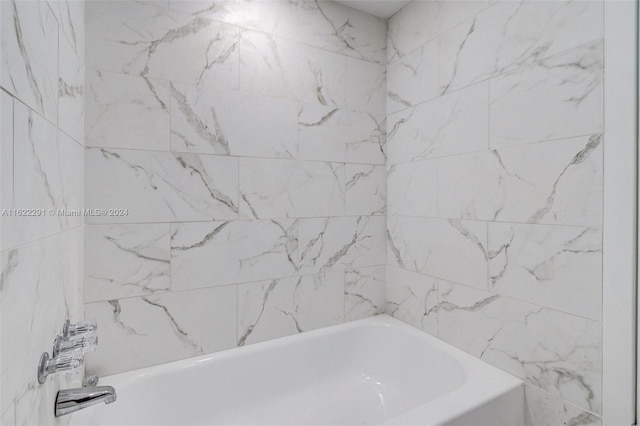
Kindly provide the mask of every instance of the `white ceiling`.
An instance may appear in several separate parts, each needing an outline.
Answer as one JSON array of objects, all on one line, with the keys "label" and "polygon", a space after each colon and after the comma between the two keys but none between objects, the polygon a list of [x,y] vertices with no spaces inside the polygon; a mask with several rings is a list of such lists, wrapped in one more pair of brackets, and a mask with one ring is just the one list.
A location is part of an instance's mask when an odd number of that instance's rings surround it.
[{"label": "white ceiling", "polygon": [[404,6],[412,0],[335,0],[338,2],[348,6],[365,12],[381,18],[389,18]]}]

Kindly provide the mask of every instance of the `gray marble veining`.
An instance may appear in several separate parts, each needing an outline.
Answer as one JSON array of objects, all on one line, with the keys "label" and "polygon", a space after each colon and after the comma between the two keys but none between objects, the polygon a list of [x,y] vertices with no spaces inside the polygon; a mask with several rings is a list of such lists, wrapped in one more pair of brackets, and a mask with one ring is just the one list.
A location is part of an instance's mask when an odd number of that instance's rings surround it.
[{"label": "gray marble veining", "polygon": [[[85,158],[87,166],[87,183],[94,191],[88,192],[86,201],[88,206],[95,209],[128,208],[128,215],[117,217],[91,217],[92,223],[127,222],[132,223],[201,220],[234,219],[238,218],[237,190],[238,162],[237,158],[185,153],[170,153],[151,151],[100,149],[88,149]],[[116,191],[106,191],[106,187],[119,189]]]},{"label": "gray marble veining", "polygon": [[135,225],[102,225],[86,227],[85,234],[87,251],[85,269],[85,289],[84,296],[86,302],[102,301],[166,291],[170,291],[170,224],[137,224]]}]

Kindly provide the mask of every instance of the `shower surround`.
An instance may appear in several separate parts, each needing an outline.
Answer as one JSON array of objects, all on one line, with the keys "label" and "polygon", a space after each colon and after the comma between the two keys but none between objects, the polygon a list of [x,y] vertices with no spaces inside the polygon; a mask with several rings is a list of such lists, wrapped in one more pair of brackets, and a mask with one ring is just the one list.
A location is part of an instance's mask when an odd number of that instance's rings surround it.
[{"label": "shower surround", "polygon": [[526,381],[526,396],[530,424],[601,424],[602,280],[603,133],[603,1],[503,2],[413,2],[389,19],[388,58],[388,213],[387,312]]},{"label": "shower surround", "polygon": [[601,424],[602,276],[603,92],[603,2],[413,1],[387,22],[329,1],[168,1],[2,2],[1,208],[116,209],[111,216],[73,217],[2,218],[1,254],[2,272],[1,424],[65,424],[51,415],[55,392],[67,384],[62,376],[37,387],[33,369],[41,352],[48,349],[64,317],[81,318],[83,296],[85,315],[99,320],[101,345],[88,359],[88,370],[103,375],[218,351],[386,312],[525,380],[528,424]]},{"label": "shower surround", "polygon": [[99,321],[101,349],[88,357],[89,371],[102,375],[120,372],[275,338],[385,312],[385,118],[386,22],[332,2],[226,2],[157,1],[151,2],[87,2],[86,97],[86,205],[91,208],[127,208],[125,215],[90,217],[86,229],[85,314]]},{"label": "shower surround", "polygon": [[[55,419],[53,415],[55,396],[59,388],[81,385],[81,377],[55,376],[42,385],[37,382],[36,367],[43,350],[48,352],[66,317],[76,321],[83,318],[83,220],[81,216],[64,214],[83,208],[84,74],[84,3],[70,1],[22,2],[2,1],[0,5],[1,48],[0,95],[0,210],[5,211],[0,218],[0,285],[2,336],[0,372],[1,392],[1,425],[60,425],[68,423],[68,419]],[[12,214],[12,209],[32,209],[29,216]]]}]

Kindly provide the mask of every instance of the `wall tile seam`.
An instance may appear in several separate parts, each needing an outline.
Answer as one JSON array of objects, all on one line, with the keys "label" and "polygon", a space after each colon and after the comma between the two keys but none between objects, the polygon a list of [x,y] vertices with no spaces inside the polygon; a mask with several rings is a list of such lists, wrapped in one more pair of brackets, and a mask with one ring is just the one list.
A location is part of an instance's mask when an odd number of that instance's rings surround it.
[{"label": "wall tile seam", "polygon": [[201,156],[222,158],[237,159],[271,160],[275,160],[302,163],[312,163],[335,164],[340,165],[385,166],[385,163],[359,162],[354,162],[322,160],[313,160],[301,158],[297,158],[248,156],[234,154],[228,155],[224,155],[191,151],[169,150],[146,149],[138,148],[127,148],[87,145],[80,145],[88,150],[114,150],[132,152],[182,154],[191,154]]},{"label": "wall tile seam", "polygon": [[[55,20],[56,20],[58,28],[58,32],[64,34],[64,35],[67,40],[67,41],[74,51],[79,60],[79,55],[73,42],[69,36],[64,29],[64,27],[63,23],[59,20],[58,16],[54,10],[52,8],[51,2],[50,0],[46,0],[46,2],[47,6]],[[58,0],[54,0],[52,1],[56,1]]]},{"label": "wall tile seam", "polygon": [[[274,39],[278,39],[295,43],[303,47],[303,48],[315,50],[334,55],[337,55],[347,60],[353,60],[375,65],[385,69],[385,74],[388,67],[385,62],[380,62],[370,61],[363,58],[346,55],[341,53],[325,49],[294,39],[287,38],[262,31],[250,29],[244,29],[241,27],[237,27],[243,30],[262,34]],[[183,84],[195,84],[188,82],[150,76],[145,76],[140,74],[128,73],[121,71],[116,71],[105,69],[101,69],[85,62],[85,68],[100,71],[111,72],[125,75],[143,77],[153,80],[168,82],[173,82]],[[348,68],[348,61],[345,61],[344,69]],[[236,26],[233,24],[228,24],[224,24],[230,26]],[[238,51],[240,54],[240,47],[238,47]]]},{"label": "wall tile seam", "polygon": [[465,222],[470,222],[492,224],[492,223],[499,224],[525,225],[530,226],[566,227],[579,228],[584,228],[594,230],[601,231],[603,227],[597,226],[574,224],[548,223],[539,222],[513,221],[488,220],[484,219],[476,219],[445,216],[422,216],[402,214],[390,214],[387,218],[406,218],[432,220],[459,220]]},{"label": "wall tile seam", "polygon": [[0,84],[0,91],[5,93],[7,95],[13,97],[11,98],[15,98],[15,97],[10,91]]},{"label": "wall tile seam", "polygon": [[62,133],[63,134],[82,148],[85,148],[85,145],[81,142],[77,140],[72,136],[68,133],[63,130],[64,129],[58,128],[58,131]]},{"label": "wall tile seam", "polygon": [[[0,86],[0,89],[10,96],[13,100],[19,102],[31,112],[35,114],[46,122],[54,127],[58,130],[66,134],[66,133],[61,130],[58,126],[58,124],[53,122],[38,111],[35,110],[19,97],[13,93],[3,86]],[[58,99],[56,96],[56,107],[57,109]]]},{"label": "wall tile seam", "polygon": [[[552,398],[563,402],[564,404],[597,417],[600,421],[602,419],[602,415],[589,410],[589,409],[581,407],[571,402],[566,400],[561,397],[546,390],[540,387],[533,383],[529,382],[525,380],[525,385],[531,387],[536,388],[537,391],[545,394]],[[526,387],[525,388],[525,398],[526,396]],[[511,374],[512,373],[506,373]]]},{"label": "wall tile seam", "polygon": [[[472,87],[479,86],[485,84],[490,80],[498,76],[493,76],[482,80],[476,81],[465,86],[457,88],[453,90],[442,93],[439,92],[437,95],[416,103],[410,106],[407,106],[387,114],[387,120],[391,117],[396,115],[400,115],[400,113],[406,112],[436,101],[443,98],[454,95],[463,90],[468,89]],[[390,92],[387,89],[387,94]],[[387,103],[389,97],[387,96]]]},{"label": "wall tile seam", "polygon": [[[13,102],[19,102],[23,107],[27,108],[30,113],[35,114],[38,118],[43,120],[54,127],[57,131],[55,137],[57,145],[59,142],[58,131],[64,134],[75,143],[79,145],[79,147],[84,148],[84,146],[60,128],[59,128],[57,123],[54,123],[42,114],[31,107],[21,99],[6,88],[0,85],[0,88],[4,93],[10,97]],[[33,244],[37,244],[43,240],[63,234],[67,232],[72,231],[81,227],[81,225],[66,227],[53,233],[44,235],[38,238],[21,243],[21,244],[3,249],[0,253],[5,253],[27,247]],[[11,144],[15,144],[15,140],[13,140]],[[12,206],[15,208],[20,208],[16,206]],[[15,121],[13,125],[15,128]],[[13,108],[15,112],[15,106]]]},{"label": "wall tile seam", "polygon": [[297,274],[284,275],[272,278],[268,278],[257,280],[234,282],[227,283],[219,285],[214,285],[185,289],[174,289],[162,290],[145,294],[131,296],[111,298],[96,300],[84,301],[83,304],[98,303],[102,303],[114,300],[122,300],[139,298],[143,297],[164,295],[169,294],[189,292],[217,288],[252,284],[256,286],[268,281],[275,281],[290,278],[312,277],[334,273],[343,273],[343,275],[352,271],[374,268],[386,267],[386,264],[375,264],[369,265],[342,269],[342,268],[329,270],[320,272],[308,272]]},{"label": "wall tile seam", "polygon": [[249,222],[264,221],[281,220],[283,221],[290,220],[294,221],[310,219],[324,219],[347,218],[374,218],[385,217],[385,214],[381,214],[367,215],[356,214],[350,215],[317,216],[301,216],[252,218],[215,219],[206,220],[180,221],[161,221],[139,222],[95,222],[87,223],[85,220],[84,224],[91,227],[96,226],[107,226],[146,225],[177,224],[209,224],[213,222]]},{"label": "wall tile seam", "polygon": [[0,254],[4,254],[11,251],[23,249],[42,242],[47,239],[63,235],[69,233],[77,231],[84,228],[84,224],[71,227],[54,233],[45,235],[29,241],[22,243],[18,245],[6,248],[1,251],[0,250]]},{"label": "wall tile seam", "polygon": [[565,140],[598,135],[602,135],[603,139],[602,143],[604,144],[604,131],[581,134],[576,135],[564,136],[560,138],[547,139],[543,140],[513,144],[497,147],[488,147],[483,149],[451,154],[430,157],[420,158],[409,160],[390,163],[386,163],[387,168],[397,166],[429,161],[433,161],[455,157],[486,153],[492,151],[497,151],[513,149],[520,147],[527,147],[538,144],[557,143],[561,143]]},{"label": "wall tile seam", "polygon": [[[13,99],[12,100],[18,102],[28,109],[31,113],[36,114],[38,118],[42,119],[51,125],[55,127],[57,131],[65,135],[71,140],[80,146],[80,147],[85,148],[86,146],[77,140],[63,129],[59,127],[57,123],[54,123],[48,119],[39,112],[35,110],[27,104],[21,99],[12,93],[7,91],[5,88],[0,86],[0,89]],[[57,134],[56,137],[57,140]]]},{"label": "wall tile seam", "polygon": [[464,287],[473,290],[492,294],[490,296],[498,296],[501,298],[531,305],[537,307],[560,313],[566,315],[588,321],[601,324],[603,319],[595,319],[562,311],[562,310],[526,300],[503,294],[486,288],[481,288],[467,284],[453,281],[449,279],[442,278],[413,270],[407,269],[396,265],[388,264],[385,266],[400,269],[404,271],[416,274],[436,280],[438,283],[441,281]]}]

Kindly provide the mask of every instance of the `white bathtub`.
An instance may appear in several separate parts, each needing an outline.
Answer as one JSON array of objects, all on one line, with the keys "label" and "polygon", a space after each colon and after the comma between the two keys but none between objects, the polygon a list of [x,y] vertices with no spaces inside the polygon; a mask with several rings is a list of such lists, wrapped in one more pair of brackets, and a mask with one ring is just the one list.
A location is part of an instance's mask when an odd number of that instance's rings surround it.
[{"label": "white bathtub", "polygon": [[523,382],[465,353],[395,319],[383,315],[376,317],[204,356],[106,377],[99,383],[115,386],[119,398],[114,404],[94,406],[71,415],[71,425],[173,425],[345,425],[368,424],[427,425],[522,425],[524,416]]}]

